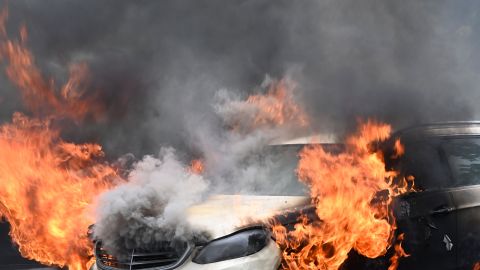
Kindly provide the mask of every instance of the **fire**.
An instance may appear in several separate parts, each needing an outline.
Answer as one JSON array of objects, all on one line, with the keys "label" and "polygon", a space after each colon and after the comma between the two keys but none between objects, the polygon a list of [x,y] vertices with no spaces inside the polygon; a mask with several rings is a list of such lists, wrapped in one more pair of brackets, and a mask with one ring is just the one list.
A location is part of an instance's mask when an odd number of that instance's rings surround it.
[{"label": "fire", "polygon": [[[393,196],[405,191],[405,188],[396,188],[393,180],[398,173],[391,171],[386,171],[381,152],[372,152],[372,143],[379,141],[384,141],[390,137],[391,126],[368,121],[360,126],[359,132],[346,140],[346,152],[337,155],[326,152],[321,146],[317,145],[306,146],[301,152],[297,172],[300,180],[309,186],[312,202],[316,208],[316,213],[321,221],[311,223],[303,216],[295,226],[294,230],[290,231],[280,225],[274,225],[273,230],[274,236],[282,249],[284,261],[282,265],[284,269],[323,269],[327,270],[338,269],[347,258],[349,253],[352,249],[369,258],[375,258],[385,254],[391,243],[395,228],[395,222],[389,206]],[[404,182],[401,187],[408,186]],[[380,192],[385,195],[379,197]]]},{"label": "fire", "polygon": [[[20,113],[15,113],[12,122],[0,126],[0,180],[2,184],[0,191],[0,215],[10,223],[12,240],[17,244],[22,255],[48,265],[66,266],[71,270],[84,270],[91,265],[92,245],[87,236],[87,227],[95,221],[88,213],[95,203],[96,196],[111,187],[118,177],[114,168],[102,161],[103,154],[101,146],[93,143],[77,144],[61,140],[61,130],[54,125],[59,118],[68,118],[78,122],[90,115],[97,117],[102,113],[101,107],[86,95],[89,68],[82,62],[71,66],[68,82],[58,88],[53,79],[45,79],[26,45],[28,37],[26,26],[20,29],[18,40],[9,39],[5,25],[8,13],[5,9],[0,15],[0,60],[6,63],[6,75],[20,91],[26,106],[34,116],[30,117]],[[310,187],[310,194],[321,222],[310,222],[307,217],[301,217],[293,232],[277,224],[273,229],[277,242],[283,249],[283,267],[287,269],[338,269],[352,249],[367,257],[374,258],[385,254],[392,241],[395,224],[389,207],[392,197],[408,190],[408,185],[395,186],[393,180],[397,173],[386,171],[382,154],[378,152],[372,152],[371,143],[388,139],[392,129],[387,125],[367,122],[362,125],[358,134],[349,138],[346,143],[347,152],[336,155],[328,153],[320,146],[314,144],[301,150],[298,172],[299,179]],[[305,112],[295,101],[292,93],[293,85],[287,80],[273,82],[265,95],[253,95],[237,106],[246,106],[252,111],[248,128],[294,124],[304,128],[309,122]],[[200,160],[193,160],[190,170],[195,173],[203,173],[205,164]],[[392,259],[392,268],[396,267],[399,257],[406,256],[399,243],[395,248],[396,254]],[[403,155],[403,147],[399,140],[395,144],[395,155]],[[377,197],[380,191],[386,191],[387,196]]]},{"label": "fire", "polygon": [[12,122],[0,126],[0,181],[2,185],[0,192],[0,216],[7,220],[11,226],[10,234],[13,241],[18,246],[22,256],[49,265],[67,266],[70,270],[85,270],[91,263],[92,245],[87,236],[88,226],[94,222],[89,212],[97,195],[112,186],[112,180],[117,177],[114,168],[101,161],[103,154],[100,146],[96,144],[76,144],[63,141],[60,137],[60,131],[55,125],[55,120],[61,118],[70,118],[78,122],[90,112],[97,113],[97,105],[83,98],[83,94],[87,72],[86,66],[82,64],[73,66],[70,71],[70,78],[62,87],[56,88],[53,79],[45,80],[35,65],[33,56],[25,46],[27,35],[26,27],[21,28],[19,41],[8,40],[5,29],[5,21],[8,14],[5,9],[0,16],[0,54],[2,61],[7,61],[6,74],[21,92],[25,103],[35,116],[29,117],[20,113],[14,113]]},{"label": "fire", "polygon": [[[88,69],[85,63],[79,63],[71,65],[69,80],[62,87],[57,88],[53,79],[45,80],[36,64],[33,56],[26,46],[27,34],[26,26],[21,27],[20,32],[20,40],[12,40],[8,39],[5,28],[6,19],[8,18],[8,12],[5,8],[0,15],[0,57],[8,62],[6,73],[11,82],[13,83],[21,90],[23,99],[27,108],[37,114],[47,115],[54,113],[59,116],[70,118],[77,120],[81,120],[89,113],[96,117],[100,115],[102,110],[96,103],[89,99],[84,98],[84,93],[86,90],[86,84],[88,76]],[[60,92],[62,95],[56,95],[55,92]]]},{"label": "fire", "polygon": [[406,253],[401,245],[403,240],[404,240],[404,234],[402,233],[397,237],[397,241],[398,241],[395,245],[394,249],[395,253],[394,254],[390,259],[391,264],[388,269],[389,270],[394,270],[398,268],[399,263],[399,259],[402,257],[406,257],[410,256],[410,255]]},{"label": "fire", "polygon": [[192,160],[189,169],[190,171],[195,174],[201,174],[203,173],[205,168],[204,167],[204,163],[199,159],[194,159],[196,160]]},{"label": "fire", "polygon": [[223,97],[217,109],[221,114],[224,119],[226,126],[236,133],[243,134],[249,134],[256,131],[274,128],[278,130],[280,128],[306,128],[309,122],[306,112],[299,106],[295,97],[295,84],[290,80],[284,79],[279,81],[273,80],[267,84],[267,88],[265,93],[251,95],[246,98],[241,100],[237,98]]},{"label": "fire", "polygon": [[400,139],[396,139],[395,142],[394,146],[395,154],[394,153],[393,158],[397,158],[403,155],[405,151],[404,146],[401,144]]},{"label": "fire", "polygon": [[1,126],[0,131],[0,178],[3,186],[0,192],[0,213],[10,223],[12,240],[18,245],[20,251],[23,256],[43,263],[69,267],[69,269],[84,269],[93,253],[91,243],[87,236],[87,227],[95,221],[88,215],[88,211],[97,195],[110,186],[109,179],[115,177],[115,171],[107,165],[95,161],[103,155],[99,145],[87,144],[79,145],[63,142],[59,137],[58,131],[50,127],[49,122],[29,118],[18,113],[13,116],[13,123]]},{"label": "fire", "polygon": [[284,125],[290,122],[296,123],[300,126],[306,126],[308,123],[308,118],[303,110],[295,101],[293,94],[294,84],[290,81],[286,79],[271,83],[267,93],[263,95],[253,95],[249,96],[246,102],[252,105],[256,108],[253,122],[254,126],[279,126]]}]

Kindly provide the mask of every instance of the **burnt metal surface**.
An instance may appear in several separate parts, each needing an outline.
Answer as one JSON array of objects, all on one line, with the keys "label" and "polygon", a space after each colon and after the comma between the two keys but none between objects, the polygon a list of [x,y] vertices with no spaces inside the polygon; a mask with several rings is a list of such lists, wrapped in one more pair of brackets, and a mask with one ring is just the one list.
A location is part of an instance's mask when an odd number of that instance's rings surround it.
[{"label": "burnt metal surface", "polygon": [[[456,215],[451,193],[448,191],[426,191],[422,192],[414,193],[396,199],[394,203],[394,212],[397,218],[398,233],[405,233],[405,239],[402,245],[407,253],[411,255],[410,257],[402,258],[399,269],[455,269],[456,265],[457,247],[455,241],[457,233],[456,222]],[[446,248],[445,238],[448,237],[448,248]]]},{"label": "burnt metal surface", "polygon": [[291,209],[286,210],[282,213],[275,216],[274,219],[275,221],[284,226],[289,230],[292,230],[294,225],[298,223],[301,217],[306,217],[308,221],[313,222],[320,221],[320,220],[316,213],[316,207],[313,205],[306,205],[308,206],[298,207]]}]

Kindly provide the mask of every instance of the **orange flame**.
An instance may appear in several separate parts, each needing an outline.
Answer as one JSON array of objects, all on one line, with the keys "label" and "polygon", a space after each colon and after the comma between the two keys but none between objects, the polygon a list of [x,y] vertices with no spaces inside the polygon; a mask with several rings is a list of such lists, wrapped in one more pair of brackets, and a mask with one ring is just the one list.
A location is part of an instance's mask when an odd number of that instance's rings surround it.
[{"label": "orange flame", "polygon": [[204,171],[204,165],[203,161],[199,159],[194,159],[196,160],[192,160],[190,166],[189,170],[193,173],[196,174],[202,174]]},{"label": "orange flame", "polygon": [[388,269],[389,270],[394,270],[398,268],[399,263],[399,259],[402,257],[407,257],[411,256],[407,254],[401,245],[404,239],[404,235],[402,232],[397,238],[397,242],[395,245],[394,249],[395,253],[394,254],[390,259],[391,264]]},{"label": "orange flame", "polygon": [[[393,216],[389,207],[392,198],[404,189],[393,188],[393,180],[397,173],[392,171],[386,171],[382,154],[378,152],[372,152],[371,144],[376,141],[383,141],[389,138],[391,130],[390,126],[369,121],[360,126],[358,134],[347,139],[345,152],[337,155],[326,152],[320,145],[311,145],[304,148],[301,152],[297,172],[300,179],[310,187],[310,194],[316,207],[316,213],[322,222],[309,222],[307,217],[302,217],[292,231],[288,231],[280,225],[274,225],[273,230],[277,242],[283,250],[283,269],[322,269],[329,270],[338,269],[347,258],[349,253],[352,249],[369,258],[375,258],[385,254],[390,245],[395,227]],[[386,196],[378,196],[381,191],[386,192]]]},{"label": "orange flame", "polygon": [[247,102],[256,106],[257,110],[257,113],[254,119],[254,126],[273,125],[283,125],[289,122],[294,122],[302,126],[306,126],[308,123],[307,117],[305,113],[296,103],[293,97],[292,92],[293,87],[292,83],[284,79],[277,82],[272,83],[266,95],[252,95],[248,97]]},{"label": "orange flame", "polygon": [[71,269],[84,269],[92,254],[91,242],[87,237],[87,227],[95,221],[86,214],[98,194],[109,187],[109,179],[116,176],[114,170],[107,165],[94,161],[103,155],[100,146],[92,144],[77,145],[64,142],[58,137],[58,131],[51,129],[48,122],[28,118],[16,112],[13,119],[13,123],[0,127],[0,177],[2,184],[0,191],[0,215],[5,217],[11,225],[10,235],[24,257],[36,260],[45,264],[53,264],[61,266],[67,266]]},{"label": "orange flame", "polygon": [[[26,27],[22,26],[20,30],[20,41],[9,40],[5,30],[5,23],[8,16],[8,12],[5,8],[0,15],[0,55],[2,59],[8,61],[8,65],[6,69],[6,73],[10,80],[21,90],[24,101],[28,108],[37,114],[54,114],[58,116],[71,118],[76,120],[80,120],[89,113],[98,116],[101,112],[101,108],[95,103],[87,99],[82,99],[86,86],[85,82],[88,77],[88,69],[85,63],[74,64],[70,68],[70,76],[68,82],[58,90],[53,79],[45,80],[36,64],[33,56],[30,51],[26,48],[27,32]],[[60,97],[55,94],[56,91],[60,92]]]},{"label": "orange flame", "polygon": [[97,108],[95,104],[83,98],[84,80],[87,75],[86,65],[82,64],[72,66],[69,79],[63,87],[57,89],[53,80],[45,80],[34,62],[33,56],[25,46],[27,32],[25,27],[20,28],[20,41],[8,40],[5,25],[8,14],[6,9],[0,13],[0,58],[7,61],[6,74],[13,83],[20,89],[25,103],[36,115],[45,118],[31,118],[19,113],[15,113],[12,122],[0,126],[0,181],[2,185],[0,192],[0,216],[6,219],[11,225],[10,235],[24,257],[49,265],[67,266],[70,270],[85,270],[91,263],[92,245],[87,236],[88,226],[95,221],[88,213],[97,195],[111,186],[113,179],[117,177],[114,169],[108,165],[99,161],[104,156],[100,146],[95,144],[76,144],[63,141],[60,137],[60,131],[52,125],[52,120],[61,117],[68,117],[78,121]]},{"label": "orange flame", "polygon": [[400,139],[396,139],[395,141],[394,148],[395,152],[393,156],[393,158],[397,158],[403,155],[405,152],[404,146],[401,144]]}]

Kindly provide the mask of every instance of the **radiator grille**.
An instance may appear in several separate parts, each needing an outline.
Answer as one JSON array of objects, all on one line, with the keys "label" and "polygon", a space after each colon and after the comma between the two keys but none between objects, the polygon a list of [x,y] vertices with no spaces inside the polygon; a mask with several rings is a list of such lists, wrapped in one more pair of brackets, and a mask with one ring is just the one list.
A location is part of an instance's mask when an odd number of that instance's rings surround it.
[{"label": "radiator grille", "polygon": [[95,248],[95,252],[97,267],[104,270],[115,270],[119,269],[123,270],[144,269],[153,269],[157,270],[164,269],[173,269],[179,266],[188,256],[190,254],[191,248],[188,243],[182,243],[174,248],[168,243],[161,243],[159,248],[157,248],[150,250],[135,249],[131,250],[119,259],[111,255],[102,247],[101,242],[97,242]]}]

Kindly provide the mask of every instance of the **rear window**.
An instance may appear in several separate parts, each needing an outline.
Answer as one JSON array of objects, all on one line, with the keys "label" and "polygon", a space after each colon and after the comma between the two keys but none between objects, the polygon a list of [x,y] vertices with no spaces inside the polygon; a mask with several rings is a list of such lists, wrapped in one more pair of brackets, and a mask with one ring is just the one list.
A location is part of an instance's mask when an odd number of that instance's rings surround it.
[{"label": "rear window", "polygon": [[453,186],[456,187],[461,186],[476,185],[480,185],[480,138],[455,138],[445,140],[443,147],[449,166],[450,166],[453,178]]}]

